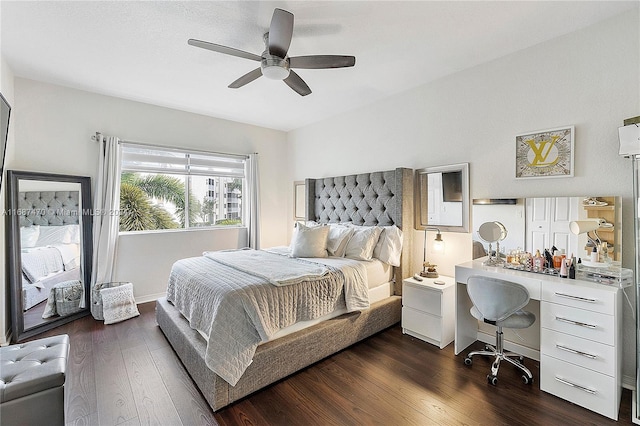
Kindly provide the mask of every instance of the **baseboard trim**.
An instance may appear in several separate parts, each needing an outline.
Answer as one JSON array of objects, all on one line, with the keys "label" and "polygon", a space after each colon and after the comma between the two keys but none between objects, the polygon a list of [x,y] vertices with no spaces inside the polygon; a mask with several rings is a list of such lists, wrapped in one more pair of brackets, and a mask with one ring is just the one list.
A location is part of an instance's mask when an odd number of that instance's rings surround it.
[{"label": "baseboard trim", "polygon": [[12,335],[12,330],[10,329],[5,331],[4,339],[1,343],[0,341],[0,347],[6,346],[10,344]]},{"label": "baseboard trim", "polygon": [[136,297],[136,304],[146,303],[149,302],[154,301],[160,298],[165,297],[166,297],[166,292],[161,292],[163,293],[159,293],[148,295],[140,296]]},{"label": "baseboard trim", "polygon": [[624,375],[622,375],[622,387],[626,389],[628,389],[634,391],[636,390],[636,378],[632,376]]}]

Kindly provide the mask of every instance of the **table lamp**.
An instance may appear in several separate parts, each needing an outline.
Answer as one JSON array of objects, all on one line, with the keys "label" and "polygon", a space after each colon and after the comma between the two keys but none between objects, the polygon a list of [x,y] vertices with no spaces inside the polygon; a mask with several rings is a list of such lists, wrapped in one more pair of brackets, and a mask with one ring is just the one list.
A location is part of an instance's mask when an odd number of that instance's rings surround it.
[{"label": "table lamp", "polygon": [[420,276],[430,278],[438,278],[438,273],[436,270],[437,265],[429,263],[426,259],[427,253],[427,230],[436,231],[436,237],[433,242],[433,250],[436,252],[442,252],[444,249],[444,242],[439,228],[433,227],[425,227],[424,234],[423,261],[423,269],[420,273]]},{"label": "table lamp", "polygon": [[[607,223],[603,218],[592,218],[575,221],[570,221],[569,226],[570,232],[575,235],[586,234],[589,241],[596,249],[598,253],[601,251],[602,241],[596,231],[601,228],[611,227],[612,225]],[[592,231],[595,237],[594,239],[588,234]]]}]

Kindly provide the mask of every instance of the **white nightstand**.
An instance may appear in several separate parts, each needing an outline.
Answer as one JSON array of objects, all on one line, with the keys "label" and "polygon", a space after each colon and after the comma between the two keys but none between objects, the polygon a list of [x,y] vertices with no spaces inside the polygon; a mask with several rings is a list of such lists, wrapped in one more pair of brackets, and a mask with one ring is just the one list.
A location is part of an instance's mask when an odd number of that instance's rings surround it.
[{"label": "white nightstand", "polygon": [[[402,301],[403,305],[402,312],[402,332],[435,345],[442,349],[454,340],[455,318],[455,278],[441,275],[437,278],[423,278],[422,283],[411,277],[403,280]],[[434,284],[434,281],[441,281],[445,284]]]}]

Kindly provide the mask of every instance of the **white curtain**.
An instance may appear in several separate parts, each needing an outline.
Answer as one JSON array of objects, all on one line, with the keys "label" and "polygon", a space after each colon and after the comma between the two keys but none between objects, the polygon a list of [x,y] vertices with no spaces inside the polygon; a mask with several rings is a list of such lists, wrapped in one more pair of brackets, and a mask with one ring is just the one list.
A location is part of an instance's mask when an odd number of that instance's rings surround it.
[{"label": "white curtain", "polygon": [[120,205],[119,196],[121,165],[121,146],[117,137],[105,136],[97,132],[96,137],[99,146],[99,172],[97,178],[94,207],[96,213],[93,217],[93,251],[92,288],[96,283],[112,282],[115,268],[115,259],[119,227],[119,217],[118,213]]},{"label": "white curtain", "polygon": [[248,184],[247,193],[247,207],[245,211],[246,217],[245,217],[248,228],[248,246],[254,249],[260,249],[259,234],[259,188],[258,165],[258,153],[249,154],[249,158],[246,164],[246,174]]}]

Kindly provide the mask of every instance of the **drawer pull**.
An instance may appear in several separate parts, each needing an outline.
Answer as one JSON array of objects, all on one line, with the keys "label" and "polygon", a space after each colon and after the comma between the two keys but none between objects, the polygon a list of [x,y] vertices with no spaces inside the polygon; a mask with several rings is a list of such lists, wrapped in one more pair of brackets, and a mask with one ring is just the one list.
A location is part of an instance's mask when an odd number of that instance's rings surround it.
[{"label": "drawer pull", "polygon": [[573,349],[568,347],[557,344],[556,343],[556,348],[572,353],[587,357],[588,358],[592,359],[596,359],[597,355],[592,354]]},{"label": "drawer pull", "polygon": [[555,379],[560,382],[564,384],[581,390],[591,394],[596,394],[597,392],[596,390],[579,385],[576,384],[563,379],[555,375]]},{"label": "drawer pull", "polygon": [[586,302],[591,303],[596,303],[597,299],[586,298],[567,294],[555,292],[556,296],[561,297],[577,300]]},{"label": "drawer pull", "polygon": [[560,317],[556,316],[555,318],[556,320],[574,325],[578,325],[578,326],[594,329],[598,327],[595,325],[581,322]]}]

